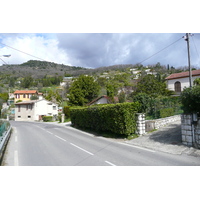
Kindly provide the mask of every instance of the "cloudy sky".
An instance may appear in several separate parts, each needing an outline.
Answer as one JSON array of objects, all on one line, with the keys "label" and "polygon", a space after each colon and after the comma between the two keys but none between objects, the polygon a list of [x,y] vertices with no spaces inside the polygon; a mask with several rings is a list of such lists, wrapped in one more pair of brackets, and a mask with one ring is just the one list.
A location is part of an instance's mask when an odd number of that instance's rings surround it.
[{"label": "cloudy sky", "polygon": [[[184,39],[185,33],[0,33],[0,64],[20,64],[29,60],[43,60],[75,66],[87,67],[94,68],[119,64],[132,64],[141,63],[144,65],[160,63],[164,65],[168,65],[176,67],[188,65],[187,48],[187,43]],[[190,38],[191,64],[196,67],[200,67],[200,34],[195,33]],[[9,57],[3,57],[3,55],[12,55]]]},{"label": "cloudy sky", "polygon": [[[164,65],[168,65],[176,67],[188,65],[187,48],[187,44],[183,37],[186,33],[45,33],[47,34],[41,33],[0,33],[0,53],[1,57],[0,63],[1,65],[6,63],[11,64],[19,64],[31,60],[43,60],[75,66],[87,67],[94,68],[119,64],[132,64],[141,63],[144,65],[160,63]],[[196,67],[200,67],[200,34],[196,33],[190,37],[191,65]],[[4,55],[12,55],[9,57],[2,57]]]}]

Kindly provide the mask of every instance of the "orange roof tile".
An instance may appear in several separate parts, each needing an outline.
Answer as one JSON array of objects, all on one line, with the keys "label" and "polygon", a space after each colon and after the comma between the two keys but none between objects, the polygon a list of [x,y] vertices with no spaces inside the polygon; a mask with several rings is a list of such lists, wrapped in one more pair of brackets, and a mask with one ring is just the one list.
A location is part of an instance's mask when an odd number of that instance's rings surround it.
[{"label": "orange roof tile", "polygon": [[33,94],[37,93],[37,90],[17,90],[13,93],[16,94]]},{"label": "orange roof tile", "polygon": [[[176,73],[169,75],[171,76],[166,77],[166,80],[176,79],[180,78],[189,77],[189,71],[186,72]],[[192,72],[192,76],[200,76],[200,70],[193,70]]]}]

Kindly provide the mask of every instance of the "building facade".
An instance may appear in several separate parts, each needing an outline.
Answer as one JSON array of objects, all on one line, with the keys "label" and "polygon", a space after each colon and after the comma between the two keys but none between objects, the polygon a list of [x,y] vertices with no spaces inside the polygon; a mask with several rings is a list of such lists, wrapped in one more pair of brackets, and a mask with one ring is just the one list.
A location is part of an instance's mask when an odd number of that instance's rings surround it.
[{"label": "building facade", "polygon": [[45,100],[46,99],[41,99],[41,100],[23,101],[24,102],[15,103],[15,121],[37,121],[42,120],[42,117],[45,116],[52,116],[57,117],[58,115],[58,105],[49,101]]},{"label": "building facade", "polygon": [[[185,72],[177,73],[172,74],[166,78],[167,82],[167,86],[169,90],[176,91],[174,92],[178,95],[180,95],[180,94],[183,90],[186,86],[186,88],[190,86],[189,79],[189,71]],[[200,70],[196,70],[192,71],[192,85],[193,83],[196,78],[200,78]]]},{"label": "building facade", "polygon": [[14,93],[14,102],[16,103],[18,101],[27,101],[31,100],[31,97],[34,96],[38,97],[40,100],[42,97],[42,93],[38,93],[38,91],[36,90],[16,90]]}]

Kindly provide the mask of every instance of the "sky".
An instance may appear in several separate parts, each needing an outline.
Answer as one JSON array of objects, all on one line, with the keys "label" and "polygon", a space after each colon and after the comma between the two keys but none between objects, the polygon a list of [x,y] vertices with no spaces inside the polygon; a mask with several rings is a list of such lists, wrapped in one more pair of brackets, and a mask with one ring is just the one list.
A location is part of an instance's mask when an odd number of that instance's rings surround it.
[{"label": "sky", "polygon": [[[174,66],[176,68],[182,66],[188,66],[187,42],[184,39],[185,33],[0,33],[0,65],[7,63],[8,64],[20,64],[29,60],[42,60],[74,66],[93,68],[122,64],[135,64],[140,63],[146,66],[155,64],[159,62],[162,65],[167,65]],[[196,33],[190,36],[190,45],[191,65],[195,67],[200,67],[200,34]],[[2,55],[12,55],[9,57],[5,57]]]}]

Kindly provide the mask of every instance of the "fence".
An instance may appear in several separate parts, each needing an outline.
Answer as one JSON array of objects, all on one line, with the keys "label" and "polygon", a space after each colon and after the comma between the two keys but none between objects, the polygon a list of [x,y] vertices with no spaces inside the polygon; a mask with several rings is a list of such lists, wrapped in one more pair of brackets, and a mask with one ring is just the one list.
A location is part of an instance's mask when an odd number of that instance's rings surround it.
[{"label": "fence", "polygon": [[11,132],[11,127],[9,121],[4,120],[0,120],[0,161],[1,161],[5,147],[10,136]]}]

